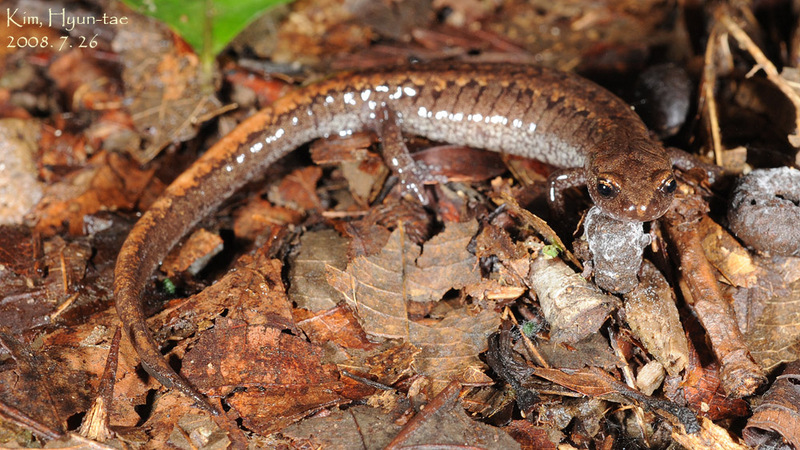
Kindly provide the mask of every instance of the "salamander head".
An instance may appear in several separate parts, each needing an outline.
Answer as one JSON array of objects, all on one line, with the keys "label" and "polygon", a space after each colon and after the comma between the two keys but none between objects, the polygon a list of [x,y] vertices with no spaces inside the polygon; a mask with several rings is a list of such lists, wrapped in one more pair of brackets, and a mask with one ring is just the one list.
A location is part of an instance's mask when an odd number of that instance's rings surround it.
[{"label": "salamander head", "polygon": [[670,206],[677,186],[670,159],[660,144],[649,139],[632,139],[625,142],[604,142],[592,153],[587,170],[587,187],[593,202],[607,214],[619,220],[646,222],[655,220],[663,215]]}]

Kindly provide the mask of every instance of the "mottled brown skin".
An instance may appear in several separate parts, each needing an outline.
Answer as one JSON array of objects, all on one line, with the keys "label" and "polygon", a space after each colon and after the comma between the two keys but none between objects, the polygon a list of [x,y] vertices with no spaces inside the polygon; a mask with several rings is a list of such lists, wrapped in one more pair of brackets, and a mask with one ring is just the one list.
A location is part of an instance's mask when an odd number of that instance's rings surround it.
[{"label": "mottled brown skin", "polygon": [[[379,124],[390,119],[403,132],[444,141],[537,159],[565,169],[551,177],[553,203],[559,203],[561,187],[585,182],[595,205],[618,220],[651,221],[662,215],[670,205],[674,183],[670,159],[658,142],[651,140],[644,125],[624,102],[600,87],[576,75],[531,66],[462,64],[450,66],[435,65],[342,74],[290,93],[239,125],[175,180],[132,229],[119,254],[115,274],[116,307],[127,334],[140,355],[144,368],[166,386],[177,388],[214,414],[222,413],[166,363],[147,327],[140,299],[147,281],[170,250],[197,222],[248,181],[254,179],[278,159],[304,143],[317,138],[366,129],[383,130]],[[390,152],[385,158],[408,186],[422,190],[418,174],[408,170],[408,158]]]}]

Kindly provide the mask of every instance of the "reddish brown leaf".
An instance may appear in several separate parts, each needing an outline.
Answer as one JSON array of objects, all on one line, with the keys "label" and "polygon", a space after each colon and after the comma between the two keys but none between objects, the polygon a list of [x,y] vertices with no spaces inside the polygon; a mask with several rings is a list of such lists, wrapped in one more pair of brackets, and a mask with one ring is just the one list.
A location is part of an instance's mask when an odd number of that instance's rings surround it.
[{"label": "reddish brown leaf", "polygon": [[254,197],[249,200],[245,206],[237,210],[235,214],[234,228],[234,232],[236,236],[243,239],[254,240],[269,227],[274,225],[297,224],[301,222],[302,218],[302,214],[294,209],[276,206],[269,202],[258,197]]},{"label": "reddish brown leaf", "polygon": [[747,403],[743,400],[726,396],[720,382],[718,374],[719,364],[715,361],[703,366],[698,353],[689,340],[689,358],[683,382],[681,383],[684,397],[687,405],[695,412],[712,420],[716,420],[746,416],[749,412]]},{"label": "reddish brown leaf", "polygon": [[[249,326],[240,321],[223,318],[219,318],[214,329],[201,333],[198,344],[186,355],[182,371],[202,389],[212,395],[227,395],[236,390],[228,401],[244,419],[247,427],[266,433],[299,419],[313,410],[348,400],[338,394],[344,388],[334,364],[321,364],[323,353],[321,348],[313,345],[298,337],[283,333],[278,329],[263,325]],[[236,389],[246,388],[243,392]]]},{"label": "reddish brown leaf", "polygon": [[297,326],[307,335],[312,343],[322,344],[329,341],[346,348],[355,348],[367,350],[374,348],[377,344],[371,343],[350,309],[346,306],[341,305],[313,315],[305,310],[295,309],[295,316],[303,315],[308,317],[304,319],[298,318]]},{"label": "reddish brown leaf", "polygon": [[270,199],[276,203],[285,206],[301,211],[316,209],[321,209],[321,204],[316,192],[316,186],[322,175],[322,168],[315,166],[310,166],[304,168],[298,169],[283,178],[276,190],[270,193]]},{"label": "reddish brown leaf", "polygon": [[281,263],[258,254],[241,258],[238,263],[238,269],[227,274],[218,282],[192,297],[182,300],[172,307],[166,309],[150,320],[163,323],[160,334],[163,339],[194,334],[197,327],[209,326],[207,320],[213,320],[225,310],[227,319],[241,320],[250,325],[264,325],[291,330],[295,329],[291,303],[287,300],[281,276]]},{"label": "reddish brown leaf", "polygon": [[[75,175],[73,180],[60,187],[65,191],[60,193],[52,189],[37,207],[36,213],[39,219],[35,229],[44,235],[52,235],[66,225],[70,234],[79,235],[84,233],[84,217],[102,210],[132,209],[150,181],[154,171],[153,169],[143,171],[134,163],[117,154],[101,152],[90,160],[94,169]],[[77,190],[75,184],[79,186]]]},{"label": "reddish brown leaf", "polygon": [[219,235],[201,228],[192,233],[186,241],[177,249],[169,254],[165,259],[161,266],[161,270],[171,277],[178,273],[187,272],[195,276],[206,264],[210,259],[221,251],[223,247],[223,241]]},{"label": "reddish brown leaf", "polygon": [[518,442],[523,450],[535,450],[539,449],[543,450],[552,449],[557,449],[557,444],[561,441],[555,442],[551,441],[551,435],[555,433],[561,434],[560,432],[543,427],[537,427],[530,422],[525,420],[514,420],[508,426],[504,427],[505,431]]}]

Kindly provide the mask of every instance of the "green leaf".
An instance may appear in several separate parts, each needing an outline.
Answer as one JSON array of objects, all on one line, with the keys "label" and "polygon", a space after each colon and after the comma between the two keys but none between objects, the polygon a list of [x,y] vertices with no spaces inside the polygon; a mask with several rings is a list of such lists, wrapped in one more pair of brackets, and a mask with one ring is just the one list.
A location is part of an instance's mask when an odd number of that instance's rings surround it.
[{"label": "green leaf", "polygon": [[233,38],[262,13],[273,6],[289,2],[289,0],[128,0],[123,0],[127,5],[141,13],[155,18],[169,25],[194,48],[195,52],[206,62],[214,58]]}]

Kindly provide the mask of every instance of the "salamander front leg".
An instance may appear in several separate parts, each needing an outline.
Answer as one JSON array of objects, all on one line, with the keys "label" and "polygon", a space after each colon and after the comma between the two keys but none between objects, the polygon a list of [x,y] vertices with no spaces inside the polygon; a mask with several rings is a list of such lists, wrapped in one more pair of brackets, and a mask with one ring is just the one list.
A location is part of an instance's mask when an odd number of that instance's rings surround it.
[{"label": "salamander front leg", "polygon": [[585,169],[581,168],[568,168],[554,171],[548,178],[548,201],[553,211],[559,215],[564,215],[565,211],[564,190],[570,188],[586,185]]},{"label": "salamander front leg", "polygon": [[397,176],[405,191],[418,200],[421,204],[426,205],[430,204],[430,199],[424,187],[425,182],[435,181],[428,170],[422,165],[414,161],[405,143],[397,114],[391,108],[383,107],[376,112],[376,121],[374,129],[382,145],[382,156],[389,169]]},{"label": "salamander front leg", "polygon": [[676,167],[685,172],[697,167],[704,169],[708,176],[709,183],[713,184],[718,180],[719,180],[723,173],[722,167],[704,162],[695,156],[675,147],[667,147],[666,150],[674,167]]}]

